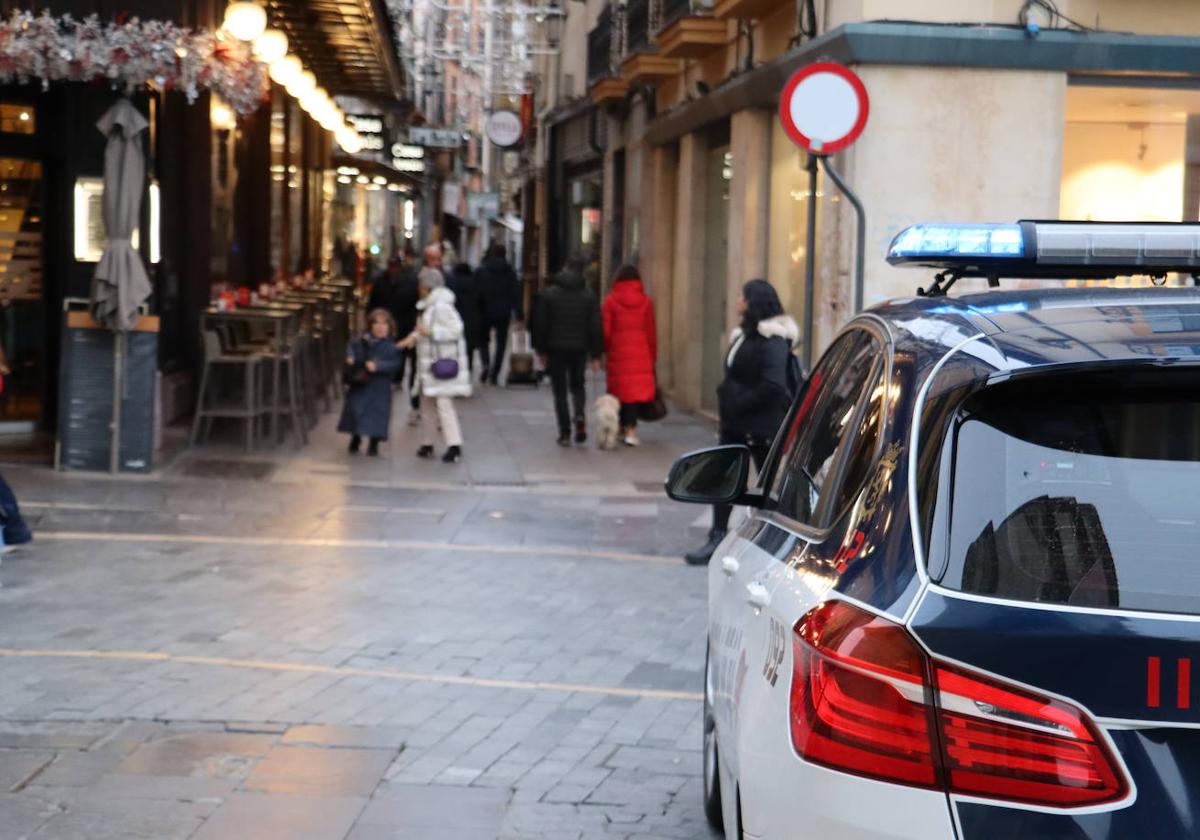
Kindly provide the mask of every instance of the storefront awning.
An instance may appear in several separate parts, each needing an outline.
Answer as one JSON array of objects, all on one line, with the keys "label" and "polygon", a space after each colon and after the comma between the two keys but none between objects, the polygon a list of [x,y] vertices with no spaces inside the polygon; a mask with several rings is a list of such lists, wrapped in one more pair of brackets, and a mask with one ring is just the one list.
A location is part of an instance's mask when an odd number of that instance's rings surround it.
[{"label": "storefront awning", "polygon": [[396,53],[393,26],[384,0],[266,0],[272,22],[286,32],[291,47],[332,95],[354,96],[377,101],[403,100],[405,95],[404,75]]}]

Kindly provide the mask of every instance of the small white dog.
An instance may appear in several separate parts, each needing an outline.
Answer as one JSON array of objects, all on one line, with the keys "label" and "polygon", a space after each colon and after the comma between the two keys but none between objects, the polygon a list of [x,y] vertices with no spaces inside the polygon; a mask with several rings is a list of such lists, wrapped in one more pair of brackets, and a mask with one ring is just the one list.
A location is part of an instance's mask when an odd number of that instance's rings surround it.
[{"label": "small white dog", "polygon": [[614,396],[610,394],[603,394],[595,400],[593,410],[595,417],[595,422],[597,445],[601,450],[610,451],[616,449],[620,438],[620,401]]}]

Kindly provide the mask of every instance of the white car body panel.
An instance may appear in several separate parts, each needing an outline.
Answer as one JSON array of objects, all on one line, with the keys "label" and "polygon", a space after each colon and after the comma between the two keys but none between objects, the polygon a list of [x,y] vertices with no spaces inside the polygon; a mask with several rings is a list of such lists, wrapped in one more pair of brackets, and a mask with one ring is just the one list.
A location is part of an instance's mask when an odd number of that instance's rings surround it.
[{"label": "white car body panel", "polygon": [[[748,541],[733,534],[713,556],[709,573],[710,599],[710,666],[719,670],[715,707],[726,837],[736,838],[736,791],[740,792],[745,836],[761,840],[795,840],[800,837],[846,840],[954,840],[956,835],[946,794],[868,779],[818,766],[802,760],[792,748],[789,727],[789,702],[792,673],[792,629],[801,616],[827,595],[824,579],[810,579]],[[758,610],[747,601],[747,586],[756,583],[767,587],[769,604]],[[729,574],[726,556],[737,560],[737,571]]]}]

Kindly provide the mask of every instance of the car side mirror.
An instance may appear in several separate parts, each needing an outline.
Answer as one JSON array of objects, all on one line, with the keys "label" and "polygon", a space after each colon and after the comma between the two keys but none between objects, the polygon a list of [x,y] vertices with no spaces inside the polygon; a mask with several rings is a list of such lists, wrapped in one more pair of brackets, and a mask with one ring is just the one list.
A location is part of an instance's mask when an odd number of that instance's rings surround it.
[{"label": "car side mirror", "polygon": [[720,504],[751,503],[746,497],[752,457],[750,449],[742,445],[727,445],[701,450],[684,455],[676,461],[671,470],[665,486],[668,497],[679,502],[715,505]]}]

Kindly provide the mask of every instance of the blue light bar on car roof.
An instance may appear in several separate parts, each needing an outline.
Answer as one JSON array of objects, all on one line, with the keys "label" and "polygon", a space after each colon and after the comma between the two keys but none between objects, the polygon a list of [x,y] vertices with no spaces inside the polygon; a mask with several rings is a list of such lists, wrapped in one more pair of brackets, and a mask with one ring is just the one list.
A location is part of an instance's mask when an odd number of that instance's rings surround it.
[{"label": "blue light bar on car roof", "polygon": [[906,228],[894,239],[889,250],[889,260],[893,258],[934,257],[991,258],[1020,259],[1024,254],[1024,245],[1020,225],[923,224]]},{"label": "blue light bar on car roof", "polygon": [[1102,278],[1135,275],[1164,275],[1169,273],[1200,274],[1200,223],[1102,223],[1096,222],[1022,221],[1015,224],[920,224],[902,230],[891,243],[887,258],[890,264],[920,266],[943,270],[955,276],[1003,277]]}]

